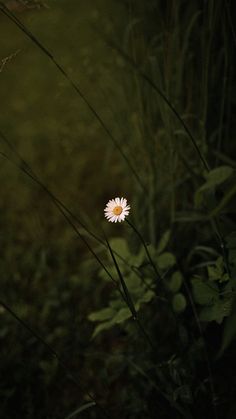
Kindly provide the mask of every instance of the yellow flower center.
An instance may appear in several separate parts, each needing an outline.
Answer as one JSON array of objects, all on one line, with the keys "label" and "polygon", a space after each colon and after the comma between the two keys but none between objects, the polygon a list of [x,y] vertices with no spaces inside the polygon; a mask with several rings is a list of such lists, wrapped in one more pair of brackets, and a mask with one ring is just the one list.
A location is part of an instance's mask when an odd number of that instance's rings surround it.
[{"label": "yellow flower center", "polygon": [[123,209],[122,208],[121,206],[116,206],[115,208],[114,206],[113,213],[113,214],[117,216],[121,214]]}]

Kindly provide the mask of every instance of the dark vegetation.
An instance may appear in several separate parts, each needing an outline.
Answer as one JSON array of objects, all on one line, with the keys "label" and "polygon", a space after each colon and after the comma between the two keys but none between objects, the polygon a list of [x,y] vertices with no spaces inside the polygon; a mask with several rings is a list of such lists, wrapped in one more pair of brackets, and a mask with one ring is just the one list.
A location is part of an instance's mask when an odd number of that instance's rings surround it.
[{"label": "dark vegetation", "polygon": [[[235,134],[235,64],[236,38],[233,19],[235,6],[233,1],[116,0],[51,0],[43,1],[0,1],[0,171],[1,189],[0,212],[0,378],[0,417],[6,419],[126,418],[131,419],[177,418],[196,419],[201,417],[232,419],[236,418],[236,363],[235,359],[236,305]],[[104,219],[103,212],[107,200],[124,195],[132,206],[128,222],[111,224]]]}]

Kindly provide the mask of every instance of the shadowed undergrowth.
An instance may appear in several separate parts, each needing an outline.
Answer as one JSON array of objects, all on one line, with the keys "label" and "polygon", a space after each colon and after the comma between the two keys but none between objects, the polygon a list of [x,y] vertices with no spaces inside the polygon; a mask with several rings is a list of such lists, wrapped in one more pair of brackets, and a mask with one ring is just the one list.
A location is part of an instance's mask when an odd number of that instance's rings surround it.
[{"label": "shadowed undergrowth", "polygon": [[[1,146],[0,259],[1,283],[0,333],[1,345],[1,412],[5,418],[117,418],[121,415],[126,418],[196,418],[207,415],[213,418],[234,418],[236,408],[234,400],[235,382],[234,370],[235,302],[235,156],[233,111],[235,107],[233,69],[234,48],[231,20],[232,4],[212,1],[206,3],[166,2],[82,2],[61,0],[41,4],[37,2],[5,2],[9,9],[1,4],[0,25]],[[128,222],[109,224],[102,218],[106,201],[116,196],[125,196],[132,207]]]}]

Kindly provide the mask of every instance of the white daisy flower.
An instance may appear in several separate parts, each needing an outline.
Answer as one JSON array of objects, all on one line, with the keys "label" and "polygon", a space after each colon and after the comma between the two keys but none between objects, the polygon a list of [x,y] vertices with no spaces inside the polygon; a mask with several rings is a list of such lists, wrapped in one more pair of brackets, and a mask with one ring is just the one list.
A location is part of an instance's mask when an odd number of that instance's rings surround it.
[{"label": "white daisy flower", "polygon": [[109,200],[104,210],[105,216],[108,220],[110,222],[120,222],[125,220],[126,216],[128,216],[130,208],[130,205],[127,205],[127,201],[126,199],[122,197],[122,198],[117,197],[117,198]]}]

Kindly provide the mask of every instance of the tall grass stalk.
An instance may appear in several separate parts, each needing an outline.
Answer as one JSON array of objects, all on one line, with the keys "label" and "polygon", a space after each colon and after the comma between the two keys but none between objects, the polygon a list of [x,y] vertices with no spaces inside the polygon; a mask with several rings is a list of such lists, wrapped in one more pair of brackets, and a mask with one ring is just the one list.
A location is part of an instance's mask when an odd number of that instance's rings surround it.
[{"label": "tall grass stalk", "polygon": [[121,272],[118,264],[115,257],[114,253],[111,248],[108,240],[106,239],[109,250],[116,269],[125,297],[125,301],[132,315],[133,320],[134,320],[145,339],[148,343],[151,349],[154,350],[155,348],[154,344],[142,325],[137,312],[133,303],[132,298],[126,285],[125,280]]},{"label": "tall grass stalk", "polygon": [[[58,209],[63,216],[67,221],[77,235],[83,242],[86,246],[89,251],[93,256],[112,281],[112,282],[116,284],[116,282],[102,261],[95,252],[90,245],[83,235],[80,232],[76,226],[71,220],[55,199],[54,200],[55,204]],[[24,173],[34,181],[45,190],[45,186],[36,178],[28,171],[23,167],[20,166],[16,163],[11,160],[7,155],[0,151],[0,155],[4,158],[10,163],[16,167]]]},{"label": "tall grass stalk", "polygon": [[0,11],[18,27],[38,48],[49,58],[63,76],[70,84],[77,94],[82,99],[108,136],[119,152],[129,168],[137,182],[144,192],[146,188],[137,172],[122,149],[119,143],[114,136],[103,120],[100,115],[87,98],[78,85],[69,75],[62,65],[56,59],[53,55],[32,33],[5,5],[4,3],[0,2]]},{"label": "tall grass stalk", "polygon": [[[119,283],[113,277],[104,264],[94,251],[87,241],[83,236],[58,203],[54,200],[56,206],[60,212],[64,217],[76,233],[86,246],[90,252],[111,280],[120,294],[125,303],[127,304],[131,311],[133,318],[137,323],[144,336],[148,339],[150,345],[151,341],[147,336],[145,331],[141,324],[136,311],[130,295],[124,281],[119,269],[114,255],[114,251],[111,248],[106,238],[106,242],[109,250],[111,252],[112,258],[115,263],[116,268],[120,274],[119,273],[119,278],[122,278],[121,281],[123,292],[120,288]],[[33,174],[28,171],[23,167],[19,166],[14,162],[6,155],[0,151],[0,155],[10,162],[28,176],[40,186],[49,193],[47,189]],[[136,270],[133,271],[137,274]]]},{"label": "tall grass stalk", "polygon": [[[210,166],[207,160],[202,153],[192,133],[179,113],[163,91],[159,87],[136,63],[134,59],[129,55],[119,46],[115,42],[108,39],[104,33],[99,32],[108,45],[118,53],[133,69],[141,78],[147,82],[152,89],[161,97],[168,107],[176,117],[183,127],[186,133],[190,139],[201,161],[203,166],[208,173],[210,170]],[[227,271],[229,271],[228,266],[227,254],[225,245],[225,241],[221,231],[218,219],[218,216],[215,216],[213,221],[215,227],[213,231],[216,232],[216,237],[219,238],[220,246],[221,251],[225,265]],[[205,94],[207,94],[208,88],[206,87],[208,84],[208,71],[210,48],[210,44],[207,49],[207,58],[205,72]],[[204,120],[206,120],[207,105],[205,103],[204,110]],[[210,22],[211,27],[214,23],[215,25],[216,16],[214,16],[213,22]],[[172,193],[172,204],[174,205],[173,201],[174,197]],[[170,126],[166,123],[166,127]],[[209,6],[213,8],[212,4]],[[171,217],[173,220],[173,213]],[[98,31],[97,27],[96,29],[97,33]]]},{"label": "tall grass stalk", "polygon": [[[202,67],[202,88],[200,95],[202,107],[199,111],[200,118],[203,122],[201,133],[201,144],[185,121],[189,114],[183,115],[178,101],[184,82],[184,64],[187,64],[187,56],[188,44],[191,32],[200,17],[200,12],[196,12],[186,27],[186,34],[183,49],[179,48],[181,44],[180,29],[180,13],[182,5],[171,2],[170,13],[176,26],[173,37],[174,41],[167,58],[167,64],[162,75],[160,68],[156,69],[163,77],[163,81],[158,82],[139,66],[134,47],[130,56],[126,51],[102,35],[108,45],[117,52],[134,71],[135,82],[138,98],[139,111],[141,115],[139,128],[142,140],[136,140],[136,145],[145,146],[150,165],[146,181],[135,170],[136,165],[135,156],[132,164],[123,149],[87,98],[61,65],[54,57],[22,23],[18,18],[7,9],[4,4],[0,2],[0,11],[15,24],[51,60],[63,76],[68,81],[79,96],[85,103],[103,128],[126,162],[142,191],[149,192],[144,196],[139,193],[142,200],[148,200],[149,234],[154,245],[157,238],[157,227],[155,207],[158,201],[157,172],[156,139],[152,132],[151,119],[144,120],[147,114],[156,116],[151,106],[151,99],[143,97],[140,80],[150,87],[158,95],[161,118],[168,142],[168,164],[171,174],[168,186],[171,196],[171,211],[170,224],[174,222],[174,214],[177,200],[175,176],[175,168],[177,171],[177,156],[192,176],[189,180],[198,185],[202,180],[201,170],[197,171],[190,165],[181,151],[176,147],[177,153],[175,154],[174,142],[178,137],[177,131],[182,137],[187,136],[197,154],[205,172],[209,172],[212,161],[205,157],[208,145],[207,130],[207,124],[210,101],[208,94],[210,85],[211,57],[211,49],[213,44],[215,25],[219,11],[219,5],[214,6],[214,1],[210,0],[208,4],[204,4],[206,34],[201,39],[204,44],[202,50],[205,55],[205,61]],[[139,331],[154,353],[155,345],[140,321],[124,277],[117,261],[116,256],[141,277],[141,273],[137,267],[133,267],[112,249],[107,238],[103,240],[92,232],[47,188],[24,160],[17,154],[20,164],[14,162],[5,154],[0,152],[1,156],[13,164],[41,188],[52,200],[58,210],[86,246],[96,260],[112,281],[130,311]],[[194,319],[203,342],[203,361],[207,368],[206,377],[208,377],[211,405],[214,411],[214,418],[218,417],[217,405],[218,399],[216,392],[210,359],[206,341],[202,327],[192,295],[187,283],[184,281],[183,285],[191,305]],[[205,220],[211,223],[212,230],[221,250],[226,271],[230,278],[230,271],[227,251],[219,220],[221,209],[217,207]],[[85,233],[109,250],[113,262],[116,269],[118,280],[111,275],[102,261],[83,237]],[[136,225],[126,220],[129,226],[137,236],[143,246],[149,262],[154,271],[158,284],[162,284],[163,276],[161,276],[149,251],[148,245]],[[220,149],[223,137],[223,128],[226,104],[226,92],[228,85],[225,78],[221,89],[223,98],[221,104],[218,130],[213,131]],[[166,397],[167,401],[184,417],[189,418],[193,417],[187,407],[186,411],[170,398]],[[177,76],[175,93],[171,95],[171,82],[168,78],[174,66]],[[171,60],[175,60],[172,50],[174,44],[177,52],[181,49],[180,67],[176,69]],[[229,10],[229,4],[226,0],[225,6],[235,43],[236,39]],[[226,50],[224,60],[224,75],[227,75],[228,56]],[[175,130],[175,120],[182,126],[184,130]],[[144,378],[150,378],[147,373],[137,369]],[[78,229],[76,223],[84,229],[83,234]],[[17,315],[12,314],[10,308],[9,312],[17,321]],[[159,390],[154,381],[152,386]],[[172,35],[168,34],[168,39],[172,40]],[[55,356],[53,348],[51,354]]]},{"label": "tall grass stalk", "polygon": [[191,141],[193,146],[201,161],[204,168],[209,172],[210,168],[205,158],[201,152],[193,135],[183,119],[178,112],[171,102],[164,93],[156,84],[135,62],[123,49],[114,42],[109,39],[103,34],[99,33],[105,40],[108,46],[109,46],[119,54],[140,76],[144,80],[145,80],[150,87],[160,96],[181,124]]},{"label": "tall grass stalk", "polygon": [[[80,226],[82,227],[85,232],[88,236],[92,238],[100,244],[105,247],[107,247],[106,243],[102,239],[102,238],[92,232],[78,217],[57,197],[55,195],[41,180],[36,174],[28,163],[20,154],[11,142],[6,137],[0,129],[0,138],[10,149],[20,161],[20,165],[18,165],[4,153],[0,152],[1,156],[6,159],[15,166],[32,180],[49,196],[56,207],[63,216],[76,233],[78,235],[77,228],[76,232],[75,230],[76,226],[74,224],[73,228],[71,224],[68,220],[68,217],[65,216],[65,212]],[[141,275],[138,270],[120,255],[117,251],[113,250],[114,254],[137,275],[140,277]],[[79,237],[83,236],[80,232]]]},{"label": "tall grass stalk", "polygon": [[[31,40],[34,43],[43,51],[68,81],[77,93],[83,100],[116,146],[119,151],[133,173],[136,179],[145,191],[145,187],[134,169],[131,165],[127,157],[120,148],[119,144],[97,112],[88,100],[76,83],[71,78],[62,66],[58,62],[51,53],[23,24],[1,1],[0,4],[0,11],[14,23],[18,26],[19,29],[25,33]],[[209,166],[202,154],[190,130],[180,115],[167,97],[148,75],[140,69],[132,58],[113,42],[106,39],[107,43],[119,53],[132,67],[159,95],[164,101],[182,125],[189,137],[203,165],[208,172],[209,170]],[[217,232],[221,238],[221,243],[225,243],[219,231]]]},{"label": "tall grass stalk", "polygon": [[[152,350],[154,350],[154,346],[144,327],[143,327],[133,303],[129,292],[124,281],[114,255],[114,251],[110,247],[109,243],[106,238],[107,246],[111,254],[119,276],[122,289],[120,289],[119,282],[115,280],[101,260],[96,254],[87,241],[75,226],[54,196],[32,171],[25,161],[22,161],[22,165],[20,166],[9,158],[8,156],[1,152],[0,155],[20,170],[35,182],[46,192],[50,195],[58,209],[76,233],[84,243],[97,261],[112,281],[115,287],[131,312],[132,316],[140,331],[150,346]],[[23,326],[39,341],[44,344],[44,345],[58,361],[58,362],[70,376],[76,384],[76,378],[70,373],[68,368],[53,348],[39,335],[29,326],[4,302],[0,300],[0,304]],[[89,393],[85,393],[96,405],[102,411],[103,417],[111,419],[106,412],[106,411],[96,400],[93,396],[91,398]],[[28,167],[28,170],[25,168]],[[20,155],[18,155],[19,159]]]}]

